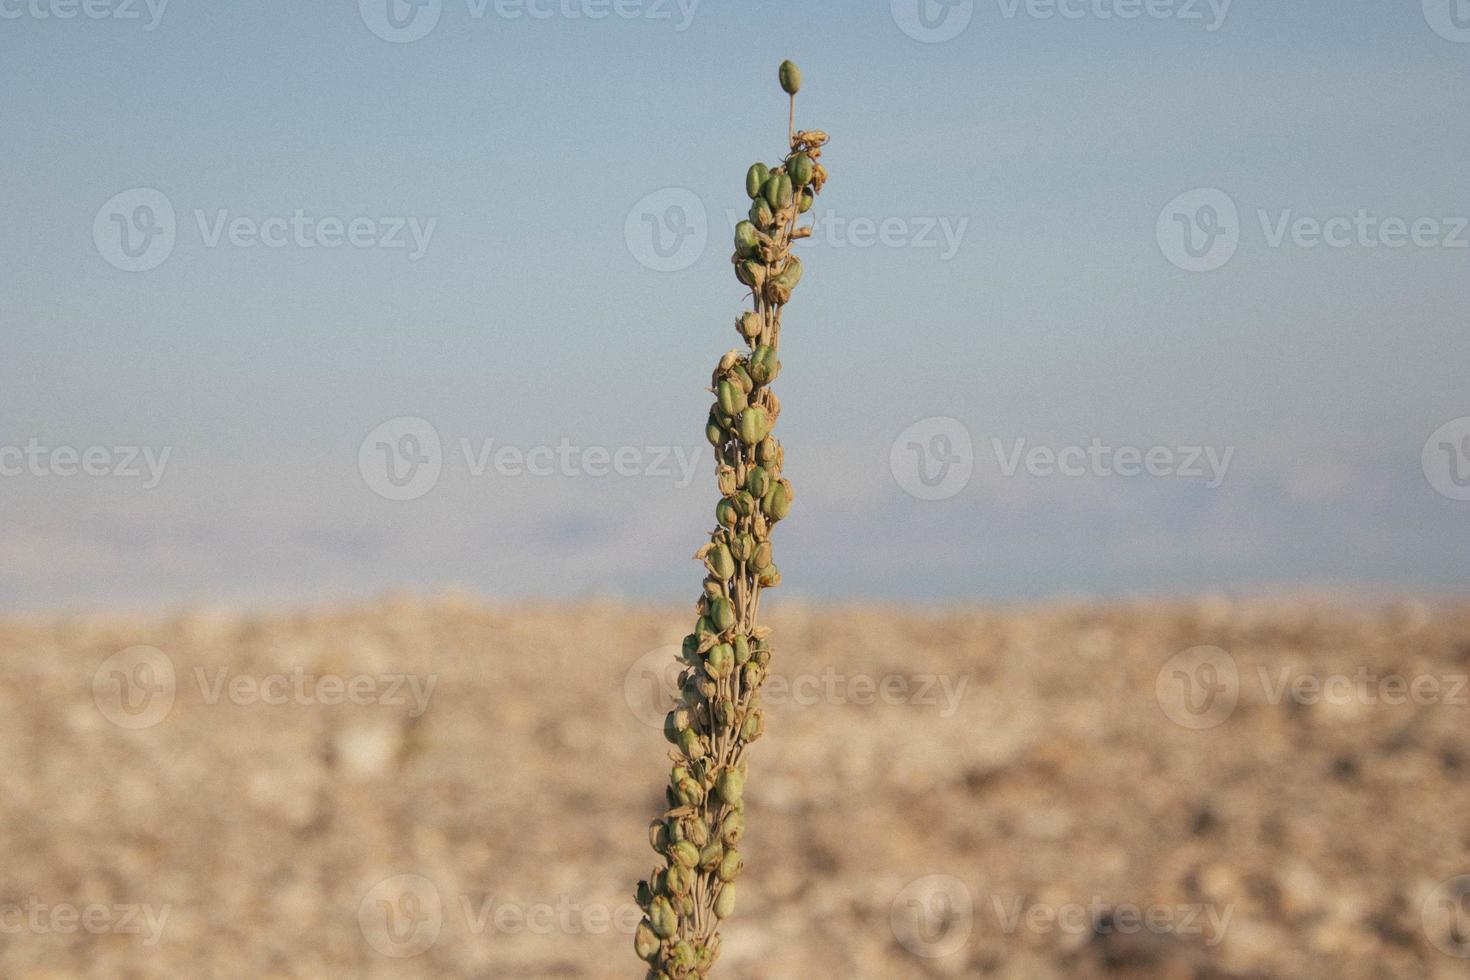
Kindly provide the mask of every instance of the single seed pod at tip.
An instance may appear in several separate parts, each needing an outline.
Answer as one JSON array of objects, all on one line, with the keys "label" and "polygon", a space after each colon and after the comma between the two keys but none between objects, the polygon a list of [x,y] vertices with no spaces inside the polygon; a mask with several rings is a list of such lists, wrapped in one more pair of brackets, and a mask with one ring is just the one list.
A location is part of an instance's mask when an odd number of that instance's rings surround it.
[{"label": "single seed pod at tip", "polygon": [[793,96],[799,92],[802,81],[801,71],[791,60],[784,60],[778,70],[778,78],[783,91]]}]

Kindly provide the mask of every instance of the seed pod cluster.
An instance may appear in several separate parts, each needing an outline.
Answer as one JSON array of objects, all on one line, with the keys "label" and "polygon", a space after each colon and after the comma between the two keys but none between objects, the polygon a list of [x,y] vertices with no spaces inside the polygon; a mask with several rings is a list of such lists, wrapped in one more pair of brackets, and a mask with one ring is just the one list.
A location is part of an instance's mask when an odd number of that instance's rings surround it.
[{"label": "seed pod cluster", "polygon": [[[802,277],[802,263],[791,251],[793,243],[811,235],[796,222],[809,210],[828,177],[819,157],[828,136],[820,131],[797,131],[792,127],[789,153],[774,167],[755,162],[745,172],[745,191],[751,202],[749,217],[736,226],[732,259],[737,280],[749,288],[753,306],[738,318],[735,329],[746,345],[723,354],[711,378],[712,403],[706,420],[705,435],[715,450],[719,496],[708,541],[694,554],[706,571],[693,625],[682,646],[678,704],[665,719],[664,733],[673,747],[665,813],[650,826],[650,843],[662,862],[637,888],[637,899],[646,916],[635,934],[635,952],[649,964],[648,980],[705,980],[720,952],[719,922],[735,912],[735,882],[745,865],[739,846],[745,832],[745,788],[749,767],[745,749],[765,732],[759,693],[773,658],[767,629],[756,624],[761,591],[781,584],[770,541],[774,526],[789,515],[796,494],[784,471],[784,450],[773,434],[782,406],[770,386],[779,375],[781,315]],[[797,66],[785,61],[778,72],[782,87],[793,99],[802,82]]]}]

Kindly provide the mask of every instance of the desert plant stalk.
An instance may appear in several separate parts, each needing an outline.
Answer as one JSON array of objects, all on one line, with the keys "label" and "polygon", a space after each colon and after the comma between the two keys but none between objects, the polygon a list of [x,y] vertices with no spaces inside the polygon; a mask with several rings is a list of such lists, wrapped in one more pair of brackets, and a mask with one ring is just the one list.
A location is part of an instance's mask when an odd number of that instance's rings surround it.
[{"label": "desert plant stalk", "polygon": [[735,323],[746,347],[725,353],[714,373],[706,435],[715,450],[720,498],[715,510],[716,526],[694,556],[706,569],[694,631],[684,638],[678,704],[665,720],[665,735],[674,745],[666,811],[650,825],[651,844],[664,861],[636,891],[646,916],[635,935],[635,951],[649,964],[649,980],[706,979],[720,952],[719,922],[733,913],[745,823],[744,787],[748,772],[747,747],[761,736],[765,724],[758,696],[772,659],[768,628],[757,624],[761,593],[782,580],[772,555],[771,531],[789,512],[794,497],[791,483],[783,476],[784,449],[771,433],[781,408],[770,386],[780,371],[779,348],[782,313],[800,279],[803,269],[791,246],[812,233],[799,223],[828,178],[820,159],[826,133],[794,130],[794,103],[802,75],[789,60],[781,65],[777,77],[790,99],[787,153],[775,168],[756,162],[746,173],[745,190],[752,202],[748,219],[736,226],[733,261],[736,278],[749,289],[752,305]]}]

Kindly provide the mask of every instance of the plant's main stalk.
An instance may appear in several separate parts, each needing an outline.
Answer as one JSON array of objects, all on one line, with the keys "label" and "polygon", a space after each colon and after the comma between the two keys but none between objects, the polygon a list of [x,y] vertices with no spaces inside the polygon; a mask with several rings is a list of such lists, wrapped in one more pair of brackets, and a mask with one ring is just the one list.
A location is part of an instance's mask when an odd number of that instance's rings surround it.
[{"label": "plant's main stalk", "polygon": [[828,136],[820,131],[794,131],[794,98],[801,85],[800,71],[789,60],[780,66],[779,82],[791,98],[790,149],[779,166],[752,165],[745,176],[751,214],[735,228],[735,276],[750,289],[754,307],[735,323],[747,346],[724,354],[711,380],[716,400],[707,419],[706,436],[715,449],[720,500],[715,511],[717,526],[695,556],[706,570],[695,629],[684,639],[678,704],[665,721],[665,735],[674,746],[666,812],[650,825],[650,842],[666,862],[638,885],[637,898],[646,915],[635,936],[635,950],[650,966],[648,980],[704,980],[720,953],[719,921],[733,913],[745,823],[743,791],[748,771],[747,748],[765,728],[758,695],[773,656],[767,629],[756,624],[761,592],[781,582],[770,542],[772,527],[788,515],[795,493],[783,473],[784,451],[772,434],[781,406],[770,386],[780,370],[779,351],[782,311],[802,275],[801,261],[790,252],[794,242],[811,235],[811,228],[797,226],[828,178],[819,156]]}]

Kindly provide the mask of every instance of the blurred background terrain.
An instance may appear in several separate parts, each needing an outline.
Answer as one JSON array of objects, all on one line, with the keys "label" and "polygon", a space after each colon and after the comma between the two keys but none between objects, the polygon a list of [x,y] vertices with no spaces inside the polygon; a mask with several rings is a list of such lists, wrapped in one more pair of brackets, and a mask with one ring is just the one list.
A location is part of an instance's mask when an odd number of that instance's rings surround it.
[{"label": "blurred background terrain", "polygon": [[[1001,610],[772,605],[779,651],[767,695],[769,732],[754,748],[742,907],[727,925],[723,976],[785,980],[811,976],[1059,978],[1453,978],[1466,971],[1470,782],[1464,680],[1470,669],[1470,607],[1463,603],[1234,602],[1221,598],[1192,602],[1052,605]],[[645,826],[661,806],[660,677],[685,626],[683,612],[600,603],[517,605],[403,594],[351,607],[247,615],[208,606],[168,617],[11,618],[0,625],[0,752],[12,768],[0,805],[0,974],[9,977],[632,977],[632,884],[654,865]]]}]

